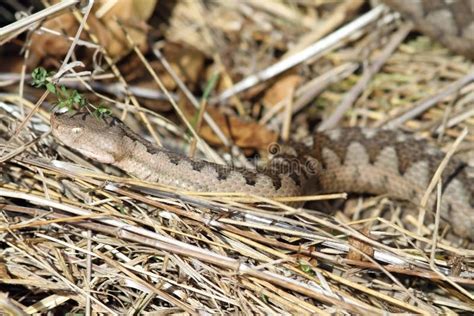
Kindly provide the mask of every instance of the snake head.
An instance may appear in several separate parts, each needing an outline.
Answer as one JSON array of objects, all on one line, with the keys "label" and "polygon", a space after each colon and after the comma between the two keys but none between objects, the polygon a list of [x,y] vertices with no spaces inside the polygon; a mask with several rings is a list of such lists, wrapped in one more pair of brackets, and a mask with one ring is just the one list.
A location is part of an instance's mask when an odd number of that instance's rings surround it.
[{"label": "snake head", "polygon": [[120,125],[120,121],[112,117],[98,118],[87,112],[81,112],[71,113],[68,112],[64,113],[53,113],[50,119],[52,130],[52,134],[59,140],[67,146],[78,151],[85,156],[103,163],[111,164],[117,161],[117,158],[121,156],[123,149],[122,145],[124,132]]}]

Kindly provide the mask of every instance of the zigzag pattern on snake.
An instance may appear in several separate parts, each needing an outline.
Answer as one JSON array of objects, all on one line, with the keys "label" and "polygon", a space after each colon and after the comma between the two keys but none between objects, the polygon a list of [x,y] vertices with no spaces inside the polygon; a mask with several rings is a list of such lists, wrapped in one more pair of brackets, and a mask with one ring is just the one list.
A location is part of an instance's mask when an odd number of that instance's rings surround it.
[{"label": "zigzag pattern on snake", "polygon": [[[87,157],[119,167],[130,174],[144,180],[154,181],[188,190],[201,191],[215,191],[251,193],[264,196],[291,196],[311,193],[351,192],[377,194],[388,194],[396,198],[411,201],[415,206],[419,204],[428,184],[444,155],[440,150],[422,141],[396,131],[347,128],[318,133],[304,144],[297,144],[278,153],[267,168],[256,171],[230,167],[188,158],[154,146],[133,132],[119,120],[110,117],[99,121],[85,112],[74,115],[51,115],[52,133],[65,144],[77,150]],[[474,59],[474,0],[382,0],[389,6],[411,20],[419,30],[442,43],[452,50]],[[440,204],[441,216],[450,223],[454,232],[460,236],[474,240],[474,179],[470,178],[465,165],[460,161],[452,159],[442,175],[443,193]],[[427,207],[432,210],[436,199],[433,193]]]},{"label": "zigzag pattern on snake", "polygon": [[[444,155],[440,150],[423,141],[397,131],[359,128],[345,128],[317,133],[305,143],[297,144],[274,158],[267,169],[256,171],[220,165],[201,160],[196,160],[156,147],[132,131],[121,121],[112,117],[99,119],[87,113],[66,114],[51,115],[52,134],[66,145],[97,161],[113,165],[138,178],[199,192],[238,192],[255,194],[267,197],[292,196],[314,193],[350,192],[388,195],[419,204],[428,184]],[[453,158],[443,173],[443,193],[441,201],[441,216],[452,225],[453,230],[457,235],[474,239],[474,179],[469,178],[465,164]],[[295,168],[282,172],[287,162],[296,160],[302,168]],[[433,208],[435,197],[433,193],[428,207]]]},{"label": "zigzag pattern on snake", "polygon": [[451,50],[463,55],[474,60],[474,0],[384,0],[382,1],[413,22],[415,26],[418,30],[440,42]]}]

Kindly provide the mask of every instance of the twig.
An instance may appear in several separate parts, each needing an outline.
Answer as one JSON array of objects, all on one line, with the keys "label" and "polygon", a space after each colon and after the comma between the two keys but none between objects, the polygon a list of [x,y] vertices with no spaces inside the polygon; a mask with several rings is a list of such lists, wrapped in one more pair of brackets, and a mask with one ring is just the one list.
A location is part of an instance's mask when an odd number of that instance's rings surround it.
[{"label": "twig", "polygon": [[136,45],[125,28],[119,23],[122,29],[129,44],[140,59],[143,63],[150,74],[163,92],[167,96],[169,101],[180,118],[181,120],[186,126],[196,140],[197,144],[204,153],[216,163],[225,164],[225,162],[204,140],[200,137],[187,119],[183,112],[177,104],[173,99],[164,85],[151,66]]},{"label": "twig", "polygon": [[244,79],[236,84],[232,87],[222,92],[216,99],[212,99],[211,102],[222,102],[228,98],[253,86],[259,83],[267,80],[293,67],[310,58],[312,58],[329,50],[344,39],[354,34],[355,31],[366,26],[375,21],[379,18],[385,9],[384,5],[380,5],[343,27],[317,42],[311,45],[300,52],[289,57],[259,72]]},{"label": "twig", "polygon": [[80,3],[80,0],[64,0],[40,11],[8,25],[0,29],[0,42],[4,36],[10,33],[15,32],[24,28],[28,27],[33,24],[39,21],[49,17],[56,13]]},{"label": "twig", "polygon": [[332,114],[318,127],[318,131],[321,131],[334,128],[342,118],[346,112],[353,104],[366,87],[374,75],[379,71],[386,61],[394,52],[409,33],[413,27],[412,23],[407,23],[402,27],[401,27],[391,39],[390,43],[386,45],[380,56],[375,60],[373,64],[366,68],[362,76],[355,86],[348,92]]},{"label": "twig", "polygon": [[454,93],[460,89],[474,80],[474,72],[472,72],[450,84],[443,89],[438,93],[423,100],[413,105],[413,107],[397,118],[393,118],[385,122],[377,124],[379,126],[383,126],[383,128],[392,129],[400,126],[405,123],[405,122],[418,116],[430,108],[434,106],[448,96]]}]

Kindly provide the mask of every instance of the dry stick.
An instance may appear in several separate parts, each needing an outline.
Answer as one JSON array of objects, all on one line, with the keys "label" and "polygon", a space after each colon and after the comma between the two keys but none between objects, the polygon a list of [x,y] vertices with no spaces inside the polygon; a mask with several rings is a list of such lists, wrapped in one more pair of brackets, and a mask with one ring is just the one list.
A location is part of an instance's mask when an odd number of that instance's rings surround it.
[{"label": "dry stick", "polygon": [[11,298],[7,297],[9,295],[2,292],[0,292],[0,311],[2,311],[2,313],[6,313],[6,315],[26,316],[31,315],[26,313],[22,310],[16,305],[20,305],[20,304]]},{"label": "dry stick", "polygon": [[[218,78],[217,74],[214,74],[211,78],[211,79],[208,83],[208,85],[205,90],[198,108],[197,119],[195,125],[195,129],[198,134],[199,134],[202,126],[204,115],[205,114],[207,114],[206,109],[207,111],[208,99],[208,95],[214,87],[216,82]],[[197,140],[194,138],[192,142],[190,147],[189,154],[192,158],[195,154]]]},{"label": "dry stick", "polygon": [[[404,275],[409,276],[414,276],[427,279],[433,281],[443,280],[443,277],[436,273],[428,270],[424,270],[416,269],[412,267],[407,268],[394,265],[384,265],[383,268],[390,272]],[[362,268],[379,270],[379,266],[367,261],[361,261],[349,259],[341,258],[336,261],[349,265],[353,265]],[[456,277],[449,277],[457,283],[464,284],[468,286],[474,286],[474,279],[470,278]]]},{"label": "dry stick", "polygon": [[448,96],[456,92],[474,80],[474,72],[472,72],[450,84],[443,89],[438,93],[423,100],[414,105],[411,109],[408,110],[403,114],[396,118],[389,119],[388,121],[378,123],[376,127],[381,127],[389,129],[395,128],[401,125],[407,121],[418,116],[444,99]]},{"label": "dry stick", "polygon": [[344,39],[354,34],[355,30],[362,28],[375,21],[381,16],[385,8],[385,5],[378,5],[377,7],[329,35],[296,54],[293,55],[288,58],[276,63],[269,67],[259,72],[244,79],[222,93],[215,99],[211,100],[211,102],[221,102],[232,96],[249,88],[259,83],[269,79],[299,64],[308,59],[328,51]]},{"label": "dry stick", "polygon": [[114,267],[129,277],[142,286],[146,287],[148,289],[152,292],[158,295],[165,300],[181,308],[185,311],[193,315],[199,315],[198,312],[186,304],[184,304],[181,300],[166,292],[156,287],[151,285],[124,267],[119,263],[98,252],[99,251],[94,251],[98,258],[102,259],[107,264]]},{"label": "dry stick", "polygon": [[[421,314],[421,310],[388,295],[383,294],[378,291],[371,289],[366,286],[337,275],[328,271],[314,267],[312,267],[313,271],[316,272],[316,276],[308,276],[308,278],[315,282],[321,284],[321,286],[337,296],[344,296],[345,292],[341,287],[341,285],[354,289],[377,298],[382,299],[393,304],[394,305]],[[376,307],[360,300],[360,298],[354,298],[360,305],[372,314],[383,314],[383,311]],[[304,275],[304,272],[294,266],[283,265],[296,274],[300,274]],[[338,282],[338,287],[329,285],[326,278]]]},{"label": "dry stick", "polygon": [[53,79],[58,80],[61,74],[61,70],[65,68],[71,57],[74,49],[79,39],[80,34],[81,34],[84,27],[85,22],[87,19],[93,6],[94,2],[93,0],[89,0],[89,2],[86,8],[85,9],[85,13],[83,17],[83,21],[79,24],[78,30],[77,30],[73,41],[68,51],[58,72],[53,78]]},{"label": "dry stick", "polygon": [[347,111],[355,102],[359,96],[367,86],[374,75],[379,72],[381,68],[385,63],[387,59],[391,56],[412,29],[413,25],[410,23],[406,23],[393,35],[389,43],[385,47],[378,58],[374,62],[373,64],[366,68],[362,76],[354,87],[348,92],[332,114],[325,120],[321,124],[318,128],[318,132],[336,127],[338,123],[343,117]]},{"label": "dry stick", "polygon": [[[218,221],[205,219],[201,215],[179,209],[175,207],[167,205],[145,197],[143,195],[122,189],[110,185],[105,187],[106,190],[118,193],[129,198],[132,198],[155,207],[174,213],[180,216],[186,217],[210,226],[216,229],[224,229],[252,239],[259,238],[258,236],[250,235],[239,230],[235,230],[230,226],[226,226],[223,222],[227,222],[230,220],[222,219]],[[474,255],[474,252],[466,249],[461,250],[444,244],[439,244],[440,248],[458,255]],[[283,243],[278,245],[286,249],[306,254],[310,256],[320,257],[323,255],[304,248],[296,247],[292,248]],[[64,172],[63,169],[55,167],[27,159],[22,160],[29,163],[43,168],[55,170],[57,172]],[[72,175],[68,173],[69,176],[73,176],[77,178],[81,178],[87,182],[91,182],[96,187],[102,187],[101,182],[88,178],[76,173]],[[376,247],[380,247],[385,250],[391,253],[398,253],[394,249],[375,242],[370,239],[366,239],[365,241]],[[121,178],[111,178],[115,181],[135,185],[143,185],[138,182]],[[337,230],[339,226],[334,226],[326,221],[322,221],[317,218],[312,218],[325,227],[333,228]],[[409,232],[397,226],[393,226],[391,223],[386,222],[383,218],[379,218],[380,221],[400,231],[404,234],[409,234]],[[418,235],[411,236],[430,245],[430,240]],[[201,206],[200,202],[192,199],[187,199],[187,201]],[[96,174],[91,174],[93,177],[101,179],[111,179],[110,175],[106,178],[100,177]],[[365,238],[365,235],[356,235],[360,238]],[[260,242],[269,243],[264,238]],[[307,235],[297,234],[301,238]],[[270,198],[264,201],[271,203]],[[342,233],[350,234],[349,230]],[[186,198],[178,195],[176,198]],[[327,240],[320,236],[320,240]],[[280,203],[281,207],[287,207]],[[310,238],[315,238],[312,234]],[[270,241],[269,245],[274,245]],[[238,222],[239,226],[243,223]],[[268,228],[265,225],[264,229]],[[302,215],[308,215],[304,213]],[[411,264],[415,264],[413,261]],[[207,207],[212,207],[208,205]]]},{"label": "dry stick", "polygon": [[[300,25],[304,28],[309,29],[319,26],[320,22],[316,19],[307,19],[303,12],[293,7],[291,1],[269,1],[251,0],[241,1],[240,3],[245,4],[249,6],[264,12],[268,14],[272,17],[279,21],[284,21],[291,25]],[[257,17],[258,13],[254,15]],[[252,12],[256,12],[253,9]],[[239,3],[239,1],[235,2]]]},{"label": "dry stick", "polygon": [[[67,68],[67,63],[69,60],[75,47],[80,35],[82,31],[83,25],[85,23],[81,23],[75,36],[74,40],[69,48],[66,56],[61,66],[56,74],[52,79],[53,82],[57,81]],[[46,90],[38,101],[34,108],[31,110],[23,121],[15,131],[13,135],[9,140],[9,142],[16,138],[20,132],[31,118],[45,99],[49,94],[49,90]],[[92,7],[93,1],[90,1],[86,11],[85,17],[87,17]]]},{"label": "dry stick", "polygon": [[29,27],[32,24],[39,21],[49,17],[58,12],[73,6],[80,2],[80,0],[65,0],[60,2],[42,10],[19,20],[8,25],[0,29],[0,40],[6,35],[10,33],[15,32],[21,29]]},{"label": "dry stick", "polygon": [[[371,241],[366,243],[370,244],[373,247],[379,247],[382,245],[374,241],[373,241],[368,237],[357,231],[351,227],[347,226],[349,225],[342,224],[342,227],[348,231],[350,236],[351,235],[356,238],[362,240],[361,235],[365,240],[362,241]],[[418,301],[418,299],[413,296],[393,275],[386,270],[380,265],[379,267],[382,272],[383,272],[393,281],[401,288],[406,292],[408,296],[412,297],[413,301]],[[349,245],[350,248],[355,251],[363,255],[366,259],[371,261],[373,264],[378,265],[378,263],[373,259],[362,252],[358,249]],[[315,217],[308,214],[302,214],[310,218],[315,219]],[[338,229],[342,231],[341,227]],[[416,311],[419,312],[421,311]]]},{"label": "dry stick", "polygon": [[[391,222],[386,220],[386,219],[380,217],[378,220],[388,226],[398,231],[404,235],[410,236],[413,240],[414,239],[418,241],[421,241],[429,245],[431,245],[431,239],[426,238],[422,236],[415,234],[408,230],[396,225]],[[464,248],[460,249],[453,246],[448,245],[444,244],[438,245],[441,249],[448,251],[459,256],[474,256],[474,251]]]},{"label": "dry stick", "polygon": [[[153,47],[153,52],[165,69],[170,75],[181,90],[188,99],[193,106],[198,110],[200,109],[200,104],[186,86],[176,73],[163,55],[159,49],[156,44]],[[217,124],[209,114],[206,111],[204,114],[204,119],[209,126],[226,147],[229,147],[231,144],[223,132]]]},{"label": "dry stick", "polygon": [[48,33],[48,34],[60,37],[64,40],[67,41],[76,41],[76,45],[83,46],[92,49],[97,50],[101,47],[100,46],[85,40],[77,39],[77,41],[74,37],[68,36],[68,35],[52,29],[47,28],[43,26],[40,26],[36,31],[35,29],[35,33],[39,33],[37,34],[40,35],[44,33]]},{"label": "dry stick", "polygon": [[[337,299],[326,296],[315,291],[308,285],[293,280],[289,278],[281,277],[280,275],[265,271],[256,270],[244,264],[239,263],[239,261],[232,259],[224,260],[215,260],[211,257],[202,256],[198,253],[186,251],[181,248],[172,247],[171,245],[151,239],[123,230],[118,231],[114,230],[111,234],[114,234],[119,237],[156,248],[164,251],[168,251],[176,254],[194,258],[222,267],[227,268],[240,274],[252,276],[261,280],[264,280],[287,289],[303,294],[323,302],[338,305],[336,306],[344,305],[349,310],[360,312],[359,309],[349,304]],[[102,232],[110,234],[112,232]]]},{"label": "dry stick", "polygon": [[365,0],[354,0],[350,1],[347,1],[340,4],[330,12],[330,16],[324,19],[324,23],[318,23],[318,27],[314,28],[314,30],[310,33],[302,36],[298,41],[289,51],[284,54],[283,58],[290,56],[305,48],[312,43],[318,40],[322,37],[331,32],[342,23],[350,16],[351,16],[364,4]]},{"label": "dry stick", "polygon": [[432,244],[431,248],[430,261],[430,265],[434,264],[436,251],[438,242],[438,235],[440,219],[441,204],[442,192],[442,182],[438,180],[437,187],[436,207],[435,220],[435,225],[433,231]]},{"label": "dry stick", "polygon": [[[266,271],[257,270],[250,266],[233,259],[185,243],[138,227],[126,224],[118,220],[107,218],[102,218],[97,220],[104,224],[110,225],[116,227],[111,227],[105,232],[130,240],[155,247],[155,248],[181,255],[192,257],[218,266],[227,268],[241,274],[253,276],[294,291],[298,292],[326,303],[344,305],[349,309],[360,312],[360,309],[346,303],[342,303],[339,299],[329,297],[309,285]],[[93,213],[88,211],[33,195],[8,190],[0,188],[0,196],[13,197],[29,201],[34,204],[47,205],[68,212],[81,215],[88,215]]]},{"label": "dry stick", "polygon": [[[209,18],[207,14],[207,11],[203,1],[192,1],[189,3],[192,3],[197,13],[195,16],[200,26],[202,26],[200,34],[205,42],[207,43],[210,48],[208,53],[210,53],[215,64],[218,72],[220,74],[222,86],[226,88],[228,87],[232,87],[234,83],[224,63],[223,63],[219,49],[215,48],[219,46],[215,42],[208,22]],[[230,103],[234,106],[237,112],[241,116],[245,116],[247,112],[246,111],[239,98],[235,97],[232,98]],[[210,104],[213,104],[213,100],[209,100]]]},{"label": "dry stick", "polygon": [[49,94],[50,93],[47,89],[36,103],[33,109],[28,113],[26,117],[20,124],[17,128],[12,136],[8,141],[9,144],[12,141],[18,136],[20,132],[29,121],[33,115],[38,109]]},{"label": "dry stick", "polygon": [[[61,214],[50,213],[46,211],[38,209],[34,210],[22,207],[13,207],[9,205],[0,205],[0,208],[7,210],[23,213],[30,214],[47,214],[50,216],[58,218],[57,220],[50,220],[42,222],[42,226],[51,224],[52,223],[67,222],[71,223],[72,222],[77,226],[85,228],[90,230],[97,231],[99,230],[98,226],[101,224],[93,223],[89,223],[84,225],[83,222],[79,222],[75,219],[79,219],[79,217],[75,217],[71,218]],[[354,263],[359,263],[361,267],[370,268],[374,268],[369,264],[371,263],[349,260],[345,260]],[[434,276],[429,271],[427,275],[423,275],[412,273],[411,275],[421,276],[427,278],[431,278]],[[114,232],[112,230],[107,233],[113,236]],[[359,289],[365,292],[364,286]],[[83,216],[82,220],[86,220],[88,218]],[[440,279],[436,274],[435,279]],[[374,296],[384,299],[384,297],[380,297],[377,295]],[[388,268],[391,266],[387,266],[384,268]],[[29,227],[26,225],[22,227]],[[395,266],[390,268],[396,268]],[[335,279],[337,281],[341,279]],[[18,226],[14,228],[19,228]],[[285,294],[284,292],[280,294]],[[397,300],[392,300],[395,302]],[[407,273],[410,275],[410,272]],[[39,226],[35,225],[33,226]]]},{"label": "dry stick", "polygon": [[92,257],[90,254],[92,246],[92,230],[88,229],[90,230],[87,230],[87,250],[88,252],[86,256],[86,278],[87,282],[85,285],[85,291],[89,294],[86,298],[85,311],[86,309],[86,316],[90,316],[91,314],[92,309],[90,296],[92,295],[91,290],[90,284],[92,277]]},{"label": "dry stick", "polygon": [[[21,247],[11,243],[12,242],[5,241],[10,247],[14,249],[20,253],[22,253],[31,260],[37,265],[41,267],[59,280],[61,280],[69,289],[82,295],[87,297],[88,293],[66,278],[61,275],[58,271],[54,269],[50,266],[48,261],[44,261],[40,260],[35,256],[33,251],[29,252],[27,251],[32,249],[21,240],[18,240],[21,245]],[[114,315],[118,315],[116,313],[97,298],[91,296],[91,298],[96,304],[102,308],[102,311],[106,311]]]},{"label": "dry stick", "polygon": [[293,100],[295,89],[293,86],[290,90],[291,90],[286,98],[286,104],[285,108],[284,117],[281,129],[281,136],[282,138],[285,142],[289,140],[292,115],[293,104]]},{"label": "dry stick", "polygon": [[[255,233],[248,231],[242,231],[232,226],[223,224],[220,230],[229,232],[225,235],[229,235],[238,238],[235,236],[241,236],[240,240],[248,245],[250,240],[271,246],[272,248],[279,248],[295,252],[295,254],[303,255],[325,260],[337,265],[342,263],[368,269],[381,270],[381,266],[377,263],[341,258],[343,257],[338,258],[315,251],[305,247],[288,244],[274,240],[270,240]],[[414,267],[406,268],[402,266],[392,265],[384,265],[383,268],[388,271],[399,274],[424,278],[431,280],[442,280],[439,275],[429,270]],[[474,285],[474,279],[459,277],[452,277],[451,279],[456,282],[467,285]],[[287,255],[283,258],[293,262],[294,258]]]},{"label": "dry stick", "polygon": [[[441,181],[441,177],[444,170],[449,162],[451,158],[462,141],[466,136],[468,132],[466,128],[465,128],[458,137],[449,149],[445,156],[439,165],[430,182],[420,202],[420,210],[418,218],[418,223],[417,234],[421,235],[421,227],[423,223],[425,215],[427,204],[432,192],[437,184],[438,181]],[[434,247],[436,245],[431,245]]]},{"label": "dry stick", "polygon": [[[201,223],[221,229],[228,229],[232,232],[231,227],[225,227],[222,221],[229,221],[225,218],[220,221],[212,220],[210,221],[202,217],[202,215],[196,214],[147,198],[140,194],[120,188],[114,185],[108,185],[103,189],[137,200],[155,207],[163,209],[184,217],[187,217]],[[105,177],[95,173],[86,174],[87,178],[75,171],[72,175],[68,172],[68,176],[80,178],[88,183],[92,183],[96,187],[102,187],[103,182],[91,179],[91,177],[102,180],[112,179],[112,181],[125,184],[129,184],[137,186],[143,186],[143,182],[130,179],[113,177],[109,176]],[[317,217],[310,216],[310,219],[325,227],[331,228],[346,234],[351,235],[350,231],[342,229],[338,226],[330,223]],[[380,247],[385,250],[391,253],[397,253],[396,250],[367,238],[362,234],[355,234],[354,237],[358,238],[376,247]],[[444,244],[439,244],[440,248],[458,255],[464,255],[473,256],[474,252],[466,249],[461,250]],[[29,159],[22,159],[22,161],[47,169],[53,170],[56,172],[64,172],[63,168],[49,165]],[[289,212],[294,213],[295,209],[291,208],[284,204],[268,199],[260,197],[259,201],[265,202],[269,204],[273,204]],[[380,221],[405,234],[411,233],[384,220],[383,218],[379,218]],[[285,248],[287,249],[297,251],[301,253],[307,253],[308,255],[317,254],[316,252],[306,252],[305,248]],[[420,236],[415,235],[411,237],[429,244],[430,240]],[[188,202],[201,204],[192,199],[187,199]],[[232,231],[242,236],[242,231]],[[307,235],[297,234],[301,238]],[[188,198],[176,195],[177,198]],[[310,214],[302,213],[303,216],[308,216]],[[161,186],[159,190],[165,190]],[[321,240],[327,240],[320,236]],[[285,247],[285,244],[281,244],[281,247]],[[244,232],[244,236],[248,236]],[[314,238],[313,234],[310,238]]]},{"label": "dry stick", "polygon": [[48,136],[51,132],[49,131],[45,133],[44,133],[30,141],[25,144],[24,144],[13,150],[9,153],[2,157],[0,157],[0,163],[7,161],[20,154],[24,151],[30,147],[34,145],[39,141]]},{"label": "dry stick", "polygon": [[[338,82],[344,79],[350,75],[358,68],[358,64],[353,62],[348,62],[332,68],[328,71],[312,79],[296,90],[294,104],[292,108],[292,113],[294,114],[299,111],[313,100],[330,85],[336,82]],[[259,124],[263,125],[268,123],[285,105],[286,100],[284,99],[272,107],[264,113],[263,117],[259,120]],[[281,121],[281,116],[275,118],[276,123]]]},{"label": "dry stick", "polygon": [[328,316],[333,315],[317,307],[313,304],[304,300],[304,298],[295,297],[295,296],[280,289],[267,282],[260,280],[256,278],[249,278],[249,280],[243,279],[241,281],[241,285],[251,289],[256,293],[260,293],[268,297],[272,300],[282,303],[284,302],[290,305],[293,310],[289,311],[293,315],[307,315],[305,314],[314,315]]},{"label": "dry stick", "polygon": [[[452,145],[441,162],[435,173],[432,178],[430,183],[427,189],[424,194],[420,203],[420,211],[418,219],[418,224],[417,233],[420,234],[421,228],[425,214],[426,205],[431,194],[438,182],[441,182],[441,177],[442,173],[446,167],[458,147],[468,133],[467,127],[465,128],[458,137]],[[469,293],[469,292],[454,282],[448,277],[441,273],[438,268],[434,264],[434,260],[430,260],[430,266],[434,272],[439,274],[443,279],[450,284],[459,291],[472,300],[474,300],[474,294]],[[432,247],[433,249],[437,246],[433,243]],[[439,211],[437,208],[437,216],[439,216]],[[437,230],[432,233],[437,235]],[[442,202],[438,200],[437,203],[439,204]]]},{"label": "dry stick", "polygon": [[[350,245],[349,246],[351,250],[356,252],[367,260],[376,265],[378,265],[380,270],[391,280],[401,289],[403,290],[403,292],[415,302],[418,304],[416,305],[421,307],[419,308],[427,308],[422,301],[415,296],[393,275],[380,264],[370,256],[365,253],[357,248],[357,247]],[[433,310],[429,311],[425,311],[423,309],[421,313],[425,315],[429,315],[434,312]],[[405,308],[409,308],[405,305],[406,303],[404,302],[402,303]],[[372,291],[374,290],[370,289],[368,290]],[[386,296],[384,297],[388,297],[390,296]],[[391,296],[390,299],[392,299]]]},{"label": "dry stick", "polygon": [[141,52],[125,28],[119,23],[124,33],[128,43],[133,49],[155,81],[163,92],[167,96],[175,111],[178,115],[189,131],[190,131],[203,153],[215,162],[221,164],[225,164],[225,161],[199,136],[175,101],[174,100],[156,73]]},{"label": "dry stick", "polygon": [[[195,252],[201,252],[202,255],[208,255],[215,258],[217,260],[228,260],[228,258],[199,248],[174,239],[157,234],[136,226],[130,225],[120,220],[112,219],[108,217],[98,219],[98,221],[108,225],[114,226],[122,230],[126,230],[156,239],[170,244],[183,250],[187,250]],[[91,212],[69,204],[62,204],[53,200],[50,200],[36,195],[0,188],[0,196],[15,198],[29,201],[31,203],[38,205],[43,205],[55,208],[78,215],[94,215]],[[105,216],[111,216],[107,214],[102,214]]]},{"label": "dry stick", "polygon": [[445,124],[438,127],[435,131],[437,133],[441,133],[445,129],[458,125],[462,122],[467,120],[472,117],[474,117],[474,108],[471,109],[463,112],[450,118]]},{"label": "dry stick", "polygon": [[[242,235],[242,234],[237,231],[234,230],[235,233]],[[391,303],[393,303],[397,304],[397,301],[396,300]],[[299,253],[300,251],[300,253],[305,250],[301,249],[300,249]],[[266,242],[263,240],[263,242],[267,243],[268,243],[268,241]],[[310,253],[313,255],[316,253]],[[228,229],[223,227],[222,227],[224,229]],[[406,307],[404,304],[403,307]],[[416,311],[419,312],[419,311],[420,310]],[[231,231],[233,230],[228,230]],[[317,254],[316,257],[318,256]],[[380,268],[379,266],[378,268]]]},{"label": "dry stick", "polygon": [[[102,225],[88,221],[89,219],[98,217],[99,216],[80,216],[70,217],[66,215],[47,211],[41,209],[17,206],[12,205],[0,204],[0,210],[10,211],[23,214],[27,214],[31,216],[42,217],[49,217],[54,219],[38,221],[22,224],[16,224],[8,227],[12,231],[22,228],[29,228],[61,223],[66,224],[75,224],[75,226],[84,227],[80,225],[86,223],[89,225],[89,231],[97,231],[96,227]],[[161,279],[167,282],[162,288],[166,290],[177,285],[176,283],[169,283],[167,279],[162,277],[158,277],[147,271],[128,266],[133,270],[144,274],[150,276],[156,280]],[[91,237],[87,237],[88,243],[88,249],[79,248],[56,239],[54,241],[72,249],[80,251],[87,255],[89,257],[93,257],[94,253],[89,249],[89,243],[92,239]],[[173,290],[172,292],[177,295],[182,299],[186,298],[185,293],[181,291],[180,294]],[[82,264],[87,270],[93,265],[89,262],[88,262]],[[93,266],[94,269],[99,269],[100,274],[100,267]],[[54,240],[50,237],[47,237],[51,240]]]},{"label": "dry stick", "polygon": [[[119,81],[123,86],[127,93],[133,105],[137,110],[137,115],[141,118],[150,134],[156,143],[156,144],[160,145],[161,143],[158,136],[149,121],[146,115],[141,111],[141,107],[138,101],[134,95],[129,91],[127,83],[125,79],[111,57],[108,54],[104,47],[100,46],[101,48],[100,50],[103,54],[104,59],[109,66],[113,73]],[[84,23],[84,29],[95,44],[100,45],[100,42],[95,34],[91,33],[90,29],[87,23]],[[76,12],[74,12],[74,15],[78,21],[83,20],[81,16]]]},{"label": "dry stick", "polygon": [[[208,113],[206,111],[208,103],[206,98],[205,100],[204,97],[200,103],[200,106],[198,110],[197,119],[196,123],[195,124],[195,129],[198,134],[200,132],[204,115],[204,114]],[[190,157],[194,157],[196,148],[197,141],[194,137],[193,139],[189,150],[189,155]]]},{"label": "dry stick", "polygon": [[28,33],[27,39],[26,41],[25,48],[22,65],[20,75],[19,87],[18,92],[19,98],[20,96],[19,102],[21,117],[23,117],[25,113],[24,104],[23,105],[24,95],[24,89],[26,73],[26,68],[27,68],[26,64],[30,54],[31,50],[31,33]]},{"label": "dry stick", "polygon": [[322,271],[323,274],[333,280],[345,285],[345,286],[349,286],[360,291],[370,295],[384,300],[394,305],[416,313],[422,315],[429,315],[427,312],[418,307],[410,305],[402,300],[399,300],[386,294],[384,294],[379,291],[366,287],[363,285],[353,281],[351,281],[343,277],[326,271]]}]

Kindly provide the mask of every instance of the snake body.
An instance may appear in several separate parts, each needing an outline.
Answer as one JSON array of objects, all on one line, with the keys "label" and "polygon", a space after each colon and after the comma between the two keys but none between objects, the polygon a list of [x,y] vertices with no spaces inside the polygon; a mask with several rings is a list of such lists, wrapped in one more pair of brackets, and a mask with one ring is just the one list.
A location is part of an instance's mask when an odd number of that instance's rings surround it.
[{"label": "snake body", "polygon": [[[440,150],[423,141],[397,131],[359,128],[344,128],[317,133],[304,143],[296,144],[277,154],[268,167],[257,171],[221,165],[201,160],[196,160],[156,147],[132,131],[121,121],[112,117],[99,119],[87,113],[53,114],[51,118],[52,134],[66,145],[97,161],[113,165],[138,178],[188,190],[203,192],[235,192],[250,193],[268,197],[295,196],[311,193],[351,192],[388,195],[419,204],[430,180],[444,155]],[[443,193],[441,201],[441,216],[449,222],[457,235],[474,239],[474,179],[470,178],[463,163],[453,158],[443,173]],[[433,208],[435,198],[433,193],[427,207]]]},{"label": "snake body", "polygon": [[[97,161],[113,165],[140,179],[157,182],[187,190],[206,192],[214,191],[250,193],[267,197],[295,196],[310,193],[350,192],[376,194],[386,194],[419,205],[429,182],[444,156],[439,149],[398,131],[357,128],[346,128],[317,133],[303,144],[297,144],[277,153],[268,167],[257,171],[220,165],[200,160],[194,160],[154,146],[129,129],[124,123],[112,117],[99,120],[86,113],[71,114],[52,114],[51,121],[53,135],[68,146]],[[411,20],[419,30],[439,41],[452,50],[474,59],[474,0],[382,0],[389,6]],[[440,203],[441,217],[451,224],[453,232],[460,236],[474,240],[474,181],[461,161],[451,159],[442,176],[443,192]],[[431,193],[427,207],[432,211],[437,197]]]},{"label": "snake body", "polygon": [[474,59],[474,0],[383,0],[383,2],[390,6],[394,10],[398,11],[405,17],[412,21],[417,29],[434,39],[440,42],[448,48],[469,58]]}]

